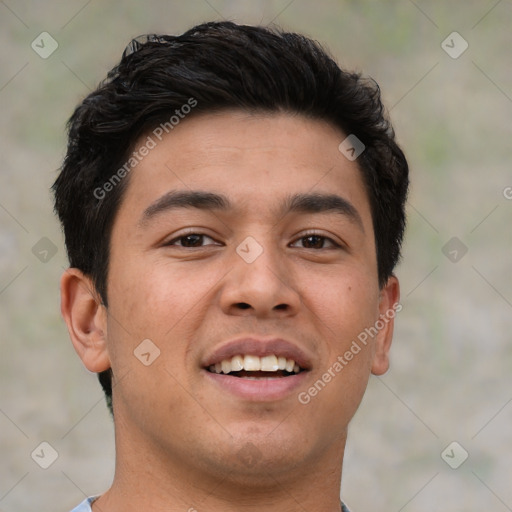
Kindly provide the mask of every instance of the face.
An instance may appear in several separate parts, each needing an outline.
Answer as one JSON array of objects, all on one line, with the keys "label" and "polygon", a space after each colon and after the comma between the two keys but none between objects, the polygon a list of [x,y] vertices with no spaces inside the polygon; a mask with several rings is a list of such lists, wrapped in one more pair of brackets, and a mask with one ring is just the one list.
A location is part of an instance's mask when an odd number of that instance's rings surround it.
[{"label": "face", "polygon": [[311,468],[338,456],[344,445],[347,426],[359,404],[371,373],[385,372],[393,320],[362,344],[361,333],[379,320],[399,297],[394,277],[382,290],[378,285],[376,254],[369,202],[357,163],[344,157],[337,148],[346,136],[327,123],[288,114],[249,115],[238,111],[187,118],[152,149],[132,172],[112,231],[105,327],[106,353],[114,375],[113,399],[118,451],[129,445],[143,448],[146,457],[161,457],[191,468],[227,475],[234,471],[241,480],[257,473],[290,474],[301,464]]}]

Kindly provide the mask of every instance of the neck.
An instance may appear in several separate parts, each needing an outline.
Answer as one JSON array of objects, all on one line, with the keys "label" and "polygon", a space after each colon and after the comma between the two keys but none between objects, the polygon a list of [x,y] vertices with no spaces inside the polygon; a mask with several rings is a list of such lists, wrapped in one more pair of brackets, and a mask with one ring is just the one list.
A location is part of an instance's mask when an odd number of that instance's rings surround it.
[{"label": "neck", "polygon": [[269,471],[266,465],[252,473],[243,475],[232,469],[221,476],[217,471],[198,467],[147,446],[143,450],[140,443],[116,443],[116,471],[112,487],[93,504],[93,512],[110,512],[120,510],[127,512],[150,510],[154,512],[196,512],[204,510],[211,512],[259,512],[263,509],[267,512],[295,512],[298,508],[314,512],[339,512],[342,464],[346,435],[342,435],[335,444],[317,456],[308,457],[303,464],[281,471]]}]

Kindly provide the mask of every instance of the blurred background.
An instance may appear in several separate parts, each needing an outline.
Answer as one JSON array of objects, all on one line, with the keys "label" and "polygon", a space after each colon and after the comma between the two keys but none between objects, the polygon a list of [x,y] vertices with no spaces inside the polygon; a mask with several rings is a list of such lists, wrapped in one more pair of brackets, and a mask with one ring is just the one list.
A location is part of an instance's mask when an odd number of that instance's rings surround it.
[{"label": "blurred background", "polygon": [[403,309],[397,317],[390,372],[381,378],[371,377],[367,394],[351,426],[344,465],[342,497],[353,511],[512,511],[512,346],[510,342],[512,303],[512,170],[511,166],[512,106],[512,0],[469,1],[271,0],[106,1],[92,0],[4,0],[0,2],[0,163],[0,390],[0,511],[68,511],[86,496],[103,492],[111,483],[114,465],[113,427],[96,376],[87,372],[74,352],[59,310],[59,277],[67,264],[60,227],[52,212],[50,189],[65,151],[65,123],[78,101],[96,86],[118,59],[130,38],[149,32],[179,33],[202,21],[226,19],[249,24],[276,24],[286,29],[302,32],[326,45],[342,66],[372,76],[381,86],[383,97],[411,166],[412,185],[408,206],[409,221],[402,262],[396,271],[401,281]]}]

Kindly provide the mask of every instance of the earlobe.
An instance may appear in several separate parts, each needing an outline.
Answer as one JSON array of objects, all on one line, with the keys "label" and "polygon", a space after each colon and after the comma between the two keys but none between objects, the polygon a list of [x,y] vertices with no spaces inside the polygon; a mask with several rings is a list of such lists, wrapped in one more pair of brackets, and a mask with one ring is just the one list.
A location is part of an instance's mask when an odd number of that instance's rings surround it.
[{"label": "earlobe", "polygon": [[107,334],[106,311],[97,293],[91,280],[76,268],[68,268],[61,277],[60,289],[61,293],[61,313],[67,325],[71,340],[76,351],[87,369],[92,372],[101,372],[110,368],[110,361],[107,348]]},{"label": "earlobe", "polygon": [[379,311],[380,316],[378,326],[379,330],[376,336],[375,347],[371,370],[373,375],[381,375],[387,372],[389,368],[389,353],[392,340],[395,316],[402,309],[399,303],[400,295],[399,284],[398,280],[395,276],[391,276],[380,292]]}]

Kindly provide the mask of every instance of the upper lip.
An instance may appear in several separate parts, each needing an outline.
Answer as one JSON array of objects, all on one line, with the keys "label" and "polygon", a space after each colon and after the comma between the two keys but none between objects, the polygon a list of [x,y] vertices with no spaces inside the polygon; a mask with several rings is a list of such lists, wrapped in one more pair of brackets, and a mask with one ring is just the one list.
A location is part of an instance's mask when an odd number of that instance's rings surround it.
[{"label": "upper lip", "polygon": [[262,357],[270,355],[292,359],[298,364],[301,369],[306,370],[311,369],[311,359],[302,349],[292,342],[282,338],[263,339],[254,337],[245,337],[227,342],[214,349],[203,361],[203,367],[206,368],[238,355],[252,355]]}]

